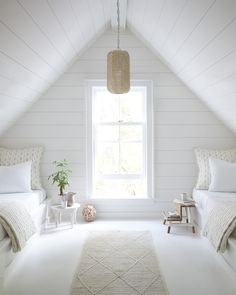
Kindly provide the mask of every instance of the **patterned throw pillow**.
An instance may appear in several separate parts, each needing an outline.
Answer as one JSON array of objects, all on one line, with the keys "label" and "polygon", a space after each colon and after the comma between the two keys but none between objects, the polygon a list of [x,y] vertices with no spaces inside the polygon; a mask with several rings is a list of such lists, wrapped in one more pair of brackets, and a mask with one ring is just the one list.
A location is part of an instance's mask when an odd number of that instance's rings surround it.
[{"label": "patterned throw pillow", "polygon": [[194,149],[195,153],[199,170],[198,178],[197,183],[195,188],[198,189],[209,189],[209,187],[211,180],[210,170],[209,163],[209,157],[227,161],[230,162],[236,162],[236,148],[234,149],[222,150],[213,150],[198,148]]},{"label": "patterned throw pillow", "polygon": [[29,161],[32,161],[31,176],[31,188],[34,189],[41,189],[42,187],[40,179],[40,162],[43,151],[43,147],[31,147],[33,148],[15,149],[0,148],[0,165],[5,166],[15,165],[16,164]]}]

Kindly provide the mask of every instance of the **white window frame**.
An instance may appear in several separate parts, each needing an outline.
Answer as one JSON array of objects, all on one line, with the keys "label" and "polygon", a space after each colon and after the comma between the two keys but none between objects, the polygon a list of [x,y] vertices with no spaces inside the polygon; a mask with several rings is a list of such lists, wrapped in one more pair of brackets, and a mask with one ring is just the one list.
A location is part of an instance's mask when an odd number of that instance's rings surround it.
[{"label": "white window frame", "polygon": [[[147,181],[147,195],[143,198],[154,198],[153,189],[153,130],[153,85],[152,81],[142,80],[131,80],[131,87],[141,86],[142,87],[146,87],[146,127],[144,131],[144,137],[146,141],[144,153],[146,153],[146,162],[143,166],[145,170]],[[95,149],[94,134],[95,133],[93,123],[92,121],[93,117],[93,87],[102,87],[106,86],[106,80],[87,80],[85,85],[86,89],[87,102],[86,106],[87,124],[87,143],[86,147],[87,157],[87,189],[88,197],[91,198],[102,199],[99,197],[94,197],[93,193],[94,171],[94,153]],[[126,175],[126,179],[133,176],[131,175]],[[115,180],[116,176],[112,177]],[[132,199],[130,198],[124,198],[127,199]]]}]

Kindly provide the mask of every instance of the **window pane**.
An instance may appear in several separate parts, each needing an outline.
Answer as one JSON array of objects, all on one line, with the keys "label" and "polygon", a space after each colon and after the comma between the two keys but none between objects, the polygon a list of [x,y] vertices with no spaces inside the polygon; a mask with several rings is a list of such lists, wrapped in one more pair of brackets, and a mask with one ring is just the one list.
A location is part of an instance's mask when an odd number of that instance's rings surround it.
[{"label": "window pane", "polygon": [[121,96],[120,97],[120,119],[124,121],[125,122],[140,122],[144,121],[144,106],[143,101],[144,103],[143,93],[139,91],[130,91],[130,92]]},{"label": "window pane", "polygon": [[142,198],[147,196],[146,161],[146,131],[147,121],[146,110],[146,87],[142,86],[136,86],[132,87],[129,93],[120,95],[112,94],[107,90],[103,83],[102,86],[93,86],[92,113],[92,120],[93,140],[92,144],[93,172],[93,196],[103,198]]},{"label": "window pane", "polygon": [[145,196],[146,192],[145,180],[143,179],[97,179],[95,185],[96,197],[107,198],[128,198],[126,197],[133,198],[141,198]]},{"label": "window pane", "polygon": [[96,168],[96,173],[105,174],[115,174],[119,173],[119,144],[117,143],[98,143],[97,146]]},{"label": "window pane", "polygon": [[104,91],[100,90],[96,91],[95,104],[95,111],[94,118],[96,122],[117,122],[119,119],[119,96],[117,95],[112,94],[105,90]]},{"label": "window pane", "polygon": [[121,126],[120,129],[120,140],[123,141],[142,141],[143,137],[143,130],[142,126]]},{"label": "window pane", "polygon": [[125,174],[142,174],[142,170],[143,164],[142,160],[143,156],[142,143],[121,143],[121,152],[120,169],[120,173]]},{"label": "window pane", "polygon": [[97,126],[97,140],[100,141],[118,141],[119,139],[119,126]]}]

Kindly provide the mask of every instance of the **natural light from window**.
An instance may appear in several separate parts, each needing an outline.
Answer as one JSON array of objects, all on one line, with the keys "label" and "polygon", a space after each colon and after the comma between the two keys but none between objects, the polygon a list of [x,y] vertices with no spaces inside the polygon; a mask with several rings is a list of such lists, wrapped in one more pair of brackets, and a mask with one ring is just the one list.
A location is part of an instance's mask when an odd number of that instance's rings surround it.
[{"label": "natural light from window", "polygon": [[147,86],[133,86],[129,93],[120,95],[111,94],[107,90],[105,86],[93,86],[91,90],[92,96],[92,161],[92,196],[98,198],[145,198],[148,196],[147,189]]}]

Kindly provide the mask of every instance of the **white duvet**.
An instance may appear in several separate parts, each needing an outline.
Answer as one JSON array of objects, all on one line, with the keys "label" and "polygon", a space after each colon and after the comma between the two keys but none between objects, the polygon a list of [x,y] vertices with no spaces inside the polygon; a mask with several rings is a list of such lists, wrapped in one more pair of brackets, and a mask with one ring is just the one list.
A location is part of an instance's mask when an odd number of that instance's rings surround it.
[{"label": "white duvet", "polygon": [[[34,220],[34,213],[45,198],[45,192],[42,190],[33,190],[32,192],[28,193],[22,193],[4,194],[0,194],[0,202],[3,201],[7,201],[11,200],[16,201],[22,201],[30,214]],[[6,235],[6,233],[0,224],[0,242]]]}]

